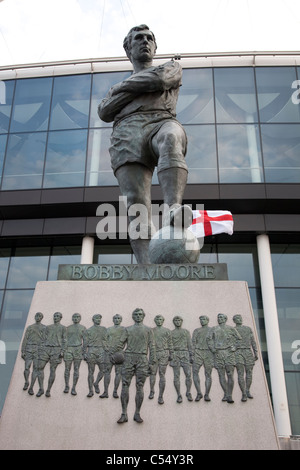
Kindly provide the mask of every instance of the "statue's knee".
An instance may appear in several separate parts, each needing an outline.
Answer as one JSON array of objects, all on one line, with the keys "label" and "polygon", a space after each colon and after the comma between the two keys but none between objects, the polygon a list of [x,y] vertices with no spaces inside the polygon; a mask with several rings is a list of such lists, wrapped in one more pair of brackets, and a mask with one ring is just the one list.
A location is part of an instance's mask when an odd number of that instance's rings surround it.
[{"label": "statue's knee", "polygon": [[178,125],[169,123],[168,125],[162,127],[161,132],[158,133],[157,137],[157,141],[158,145],[161,150],[167,150],[172,151],[177,150],[183,150],[186,146],[186,136],[182,128]]}]

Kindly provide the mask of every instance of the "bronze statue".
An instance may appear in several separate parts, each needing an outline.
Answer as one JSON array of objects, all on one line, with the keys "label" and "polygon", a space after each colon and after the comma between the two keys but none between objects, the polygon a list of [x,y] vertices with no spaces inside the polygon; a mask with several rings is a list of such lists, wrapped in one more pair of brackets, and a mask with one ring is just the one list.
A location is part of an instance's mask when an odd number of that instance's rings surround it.
[{"label": "bronze statue", "polygon": [[238,381],[242,394],[242,401],[247,401],[247,398],[253,399],[253,397],[250,392],[250,388],[252,383],[252,374],[255,361],[258,360],[258,353],[257,346],[252,329],[249,327],[243,325],[243,320],[241,315],[238,314],[233,316],[233,320],[236,326],[235,328],[241,337],[241,340],[238,340],[235,353],[236,365],[238,376]]},{"label": "bronze statue", "polygon": [[161,315],[156,315],[154,319],[156,325],[153,329],[154,338],[156,351],[157,363],[153,367],[150,376],[150,390],[149,399],[154,399],[154,390],[156,379],[157,370],[159,373],[159,389],[158,404],[164,404],[163,396],[165,388],[166,382],[165,375],[168,363],[173,359],[173,345],[172,340],[171,331],[163,326],[164,321],[164,317]]},{"label": "bronze statue", "polygon": [[[131,28],[123,43],[127,55],[133,66],[133,74],[124,81],[113,86],[98,107],[98,114],[104,122],[114,122],[110,148],[111,164],[122,194],[126,197],[130,222],[135,219],[137,213],[131,214],[129,209],[138,203],[147,209],[141,216],[138,236],[128,233],[133,251],[139,264],[150,264],[148,251],[150,239],[154,232],[151,216],[151,188],[153,171],[156,167],[166,209],[163,225],[169,225],[179,218],[183,226],[187,227],[192,221],[192,212],[189,206],[182,206],[182,200],[187,180],[188,171],[185,159],[187,147],[187,136],[182,126],[176,119],[176,105],[182,78],[182,70],[180,64],[173,60],[158,66],[153,66],[153,59],[157,48],[155,36],[145,24]],[[183,212],[186,218],[182,222]]]},{"label": "bronze statue", "polygon": [[218,372],[220,384],[224,392],[224,395],[222,401],[226,401],[229,403],[234,403],[232,396],[234,384],[235,353],[237,340],[241,340],[241,337],[235,328],[227,325],[226,324],[228,318],[226,314],[219,313],[217,317],[218,325],[212,328],[212,332],[209,339],[209,346],[215,357],[215,367]]},{"label": "bronze statue", "polygon": [[[100,326],[102,318],[101,314],[95,314],[92,318],[93,326],[85,330],[83,338],[83,356],[88,365],[88,382],[89,392],[87,397],[91,398],[94,394],[94,386],[96,393],[100,393],[99,384],[104,375],[105,367],[105,359],[106,337],[107,331],[105,327]],[[94,373],[97,364],[99,370],[95,383],[94,380]]]},{"label": "bronze statue", "polygon": [[174,383],[175,389],[177,393],[177,403],[182,403],[182,396],[180,392],[180,367],[182,367],[185,375],[186,392],[186,396],[189,401],[194,401],[191,394],[192,378],[191,369],[191,365],[193,362],[193,352],[191,336],[188,330],[182,328],[183,318],[179,316],[174,316],[173,321],[175,328],[171,332],[174,351],[174,355],[172,360],[170,364],[173,368],[174,379]]},{"label": "bronze statue", "polygon": [[142,308],[137,308],[132,312],[132,317],[134,321],[133,325],[126,328],[126,334],[125,339],[126,343],[125,358],[122,370],[122,386],[121,397],[122,413],[118,423],[120,424],[128,422],[127,409],[129,398],[129,389],[133,376],[136,375],[136,389],[134,421],[138,423],[144,422],[140,415],[140,412],[144,397],[144,386],[146,379],[149,374],[149,370],[156,362],[156,357],[154,339],[152,329],[144,325],[143,322],[145,314]]},{"label": "bronze statue", "polygon": [[50,398],[50,392],[56,376],[56,370],[58,365],[61,364],[62,360],[67,344],[67,340],[66,327],[60,324],[63,315],[59,312],[54,312],[53,319],[54,323],[52,325],[46,326],[45,333],[45,338],[40,348],[38,368],[39,372],[38,374],[39,390],[36,396],[39,397],[44,394],[44,369],[47,363],[50,362],[50,373],[48,381],[48,386],[45,395]]},{"label": "bronze statue", "polygon": [[111,378],[111,373],[114,366],[115,374],[113,396],[115,398],[119,398],[118,391],[121,379],[121,375],[122,363],[117,363],[116,358],[118,353],[123,350],[126,337],[126,332],[125,328],[121,324],[122,320],[122,316],[118,314],[113,316],[113,320],[114,326],[107,328],[106,345],[107,350],[105,354],[105,362],[104,385],[104,391],[100,398],[108,398],[108,390]]},{"label": "bronze statue", "polygon": [[211,327],[208,327],[209,319],[206,315],[199,316],[201,327],[194,330],[192,337],[192,341],[194,352],[194,359],[192,367],[194,384],[197,391],[197,395],[195,401],[200,401],[203,396],[201,392],[199,373],[202,365],[204,366],[205,382],[205,388],[204,401],[210,401],[209,393],[211,388],[212,380],[212,371],[214,364],[214,356],[208,345],[208,338],[211,331]]},{"label": "bronze statue", "polygon": [[73,395],[77,395],[76,388],[77,383],[79,378],[79,371],[82,359],[83,359],[83,336],[86,329],[83,325],[80,325],[81,317],[80,313],[73,313],[72,318],[73,324],[67,327],[67,347],[64,354],[65,368],[65,372],[64,376],[65,380],[65,386],[64,393],[69,393],[69,383],[72,363],[74,368],[73,373],[73,383],[71,393]]},{"label": "bronze statue", "polygon": [[[21,347],[21,356],[25,362],[24,374],[25,382],[23,390],[27,390],[30,395],[34,394],[33,388],[36,380],[38,376],[38,367],[39,353],[41,345],[44,340],[45,328],[47,327],[41,323],[44,315],[40,312],[35,313],[35,324],[28,326],[25,332]],[[30,386],[29,387],[29,382],[30,372],[31,364],[32,366],[32,370]]]}]

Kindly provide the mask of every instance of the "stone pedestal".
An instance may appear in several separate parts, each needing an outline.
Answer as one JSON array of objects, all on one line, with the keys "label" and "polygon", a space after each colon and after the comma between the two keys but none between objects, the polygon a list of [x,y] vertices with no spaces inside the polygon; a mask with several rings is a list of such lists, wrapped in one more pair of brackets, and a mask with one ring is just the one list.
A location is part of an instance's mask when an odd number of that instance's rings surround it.
[{"label": "stone pedestal", "polygon": [[[128,413],[128,422],[120,425],[117,421],[121,414],[121,401],[112,397],[113,375],[110,386],[110,398],[101,400],[97,394],[88,399],[87,363],[82,360],[76,396],[64,393],[64,363],[59,365],[50,398],[31,396],[24,390],[24,362],[19,352],[0,422],[0,449],[29,449],[139,450],[148,449],[152,450],[247,449],[279,449],[278,441],[261,356],[254,366],[252,392],[254,398],[242,403],[236,372],[233,395],[234,403],[222,402],[223,392],[220,386],[217,371],[213,370],[211,394],[211,401],[189,402],[185,396],[185,378],[181,370],[181,388],[184,401],[179,405],[173,382],[173,369],[168,365],[166,376],[167,381],[163,405],[158,404],[158,379],[157,377],[155,399],[149,400],[149,378],[144,387],[145,396],[141,412],[144,421],[141,425],[133,421],[135,394],[135,378],[131,383]],[[247,284],[243,282],[217,281],[172,281],[168,282],[154,281],[116,281],[112,282],[90,281],[55,281],[37,283],[26,326],[34,323],[34,314],[40,310],[44,315],[43,323],[47,325],[53,323],[53,313],[59,311],[63,313],[62,325],[70,326],[73,313],[78,312],[82,315],[81,324],[89,328],[92,324],[92,316],[98,312],[103,316],[101,326],[112,327],[112,316],[118,313],[123,317],[122,326],[132,325],[132,311],[137,307],[143,308],[146,314],[144,324],[154,328],[154,317],[161,313],[165,318],[164,326],[173,330],[172,318],[176,315],[182,316],[184,320],[182,327],[188,329],[192,335],[194,329],[200,327],[199,315],[207,315],[210,319],[209,327],[217,325],[217,313],[225,313],[228,317],[228,325],[235,326],[231,318],[238,313],[243,316],[243,324],[252,327],[259,347]],[[204,373],[203,366],[200,370],[200,381],[204,392]],[[46,365],[45,374],[45,386],[50,372]],[[192,396],[196,398],[196,390],[192,385]],[[103,380],[100,384],[100,394],[103,390]],[[39,391],[37,382],[35,392]]]}]

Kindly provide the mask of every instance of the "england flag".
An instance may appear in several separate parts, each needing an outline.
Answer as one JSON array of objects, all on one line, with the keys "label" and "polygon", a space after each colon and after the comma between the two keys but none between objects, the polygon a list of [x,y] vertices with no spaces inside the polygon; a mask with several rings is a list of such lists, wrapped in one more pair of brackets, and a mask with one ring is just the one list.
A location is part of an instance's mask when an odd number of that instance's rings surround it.
[{"label": "england flag", "polygon": [[192,232],[197,238],[203,238],[203,237],[222,233],[233,234],[233,218],[231,212],[227,211],[223,211],[217,210],[218,211],[204,210],[193,210],[193,220],[192,224],[189,228]]}]

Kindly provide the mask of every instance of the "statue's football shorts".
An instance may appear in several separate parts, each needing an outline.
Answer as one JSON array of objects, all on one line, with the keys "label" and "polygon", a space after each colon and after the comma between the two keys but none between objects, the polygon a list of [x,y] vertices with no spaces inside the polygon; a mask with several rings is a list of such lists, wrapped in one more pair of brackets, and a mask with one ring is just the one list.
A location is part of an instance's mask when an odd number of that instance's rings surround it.
[{"label": "statue's football shorts", "polygon": [[[167,113],[136,113],[122,119],[115,124],[113,130],[111,137],[111,145],[109,149],[111,160],[111,165],[114,172],[121,166],[127,163],[140,163],[144,165],[153,172],[157,165],[157,172],[174,167],[187,169],[187,165],[185,161],[185,157],[187,146],[187,139],[185,131],[182,125],[174,118]],[[175,151],[171,153],[157,157],[152,148],[152,138],[166,122],[173,122],[180,127],[183,132],[185,143],[185,148],[184,153]]]}]

